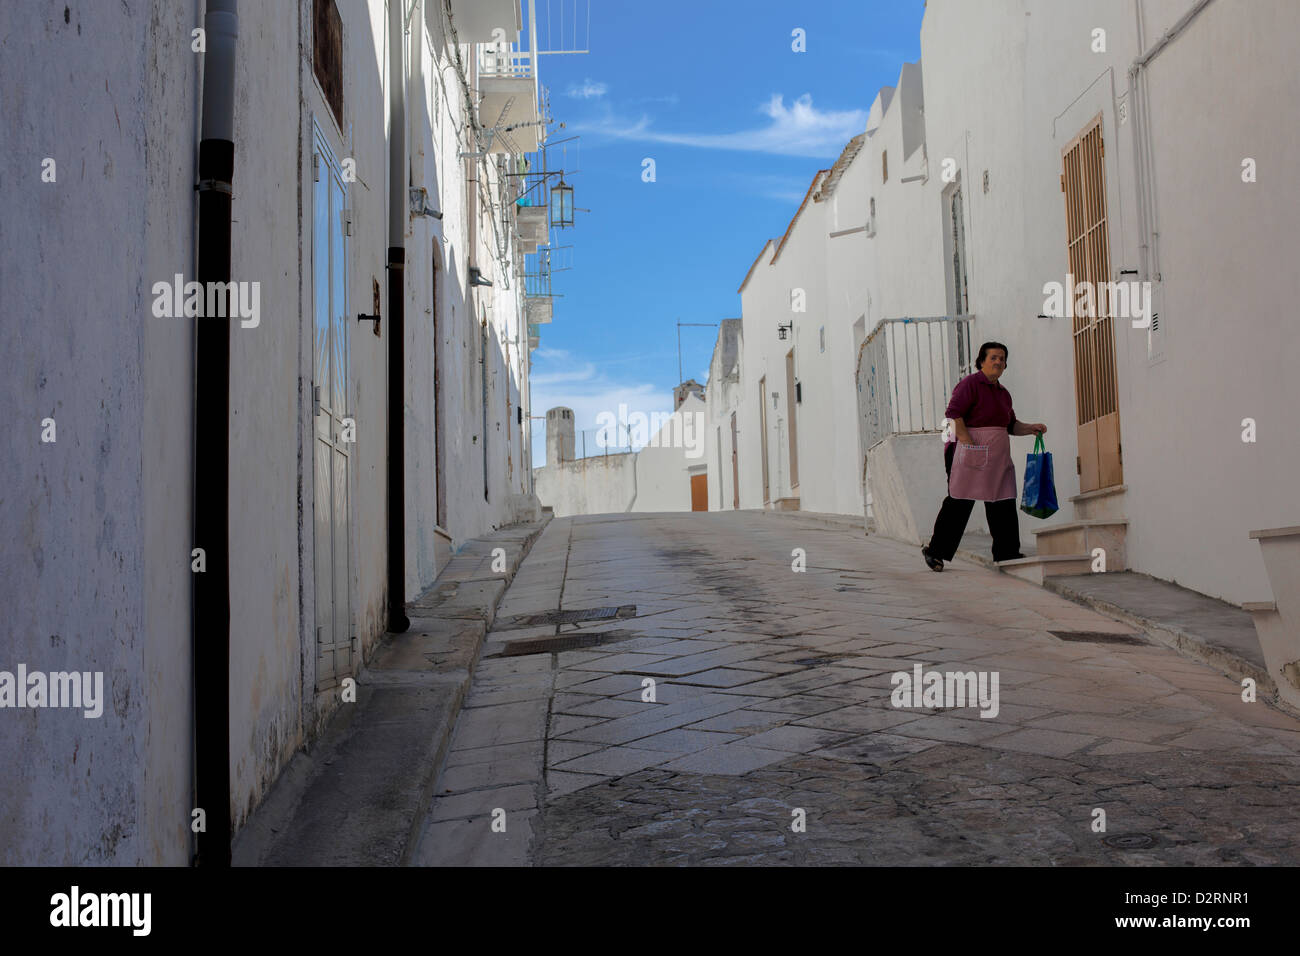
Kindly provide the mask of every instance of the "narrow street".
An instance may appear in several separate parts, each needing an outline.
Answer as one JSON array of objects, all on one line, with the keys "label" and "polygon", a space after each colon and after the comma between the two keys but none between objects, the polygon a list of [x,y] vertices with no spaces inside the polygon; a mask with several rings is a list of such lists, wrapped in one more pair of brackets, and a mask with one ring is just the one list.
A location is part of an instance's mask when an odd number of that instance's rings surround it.
[{"label": "narrow street", "polygon": [[[553,519],[525,559],[488,633],[414,857],[420,865],[1121,864],[1297,864],[1300,855],[1300,723],[1261,702],[1245,703],[1238,684],[1115,621],[1027,583],[960,560],[935,575],[911,546],[818,525],[796,514],[726,513],[611,515]],[[996,707],[893,707],[891,674],[921,669],[996,674]],[[583,622],[538,624],[531,615],[601,609],[617,616]],[[792,571],[794,549],[806,552],[806,572]]]}]

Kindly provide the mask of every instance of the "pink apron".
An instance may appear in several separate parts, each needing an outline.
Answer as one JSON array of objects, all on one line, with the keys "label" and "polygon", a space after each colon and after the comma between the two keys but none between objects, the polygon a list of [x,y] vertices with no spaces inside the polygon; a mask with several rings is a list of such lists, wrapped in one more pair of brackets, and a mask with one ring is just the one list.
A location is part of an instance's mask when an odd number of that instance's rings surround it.
[{"label": "pink apron", "polygon": [[1005,427],[968,427],[973,444],[967,445],[958,442],[954,455],[949,481],[949,494],[952,498],[985,501],[996,501],[1017,498],[1016,474],[1010,453],[1009,435]]}]

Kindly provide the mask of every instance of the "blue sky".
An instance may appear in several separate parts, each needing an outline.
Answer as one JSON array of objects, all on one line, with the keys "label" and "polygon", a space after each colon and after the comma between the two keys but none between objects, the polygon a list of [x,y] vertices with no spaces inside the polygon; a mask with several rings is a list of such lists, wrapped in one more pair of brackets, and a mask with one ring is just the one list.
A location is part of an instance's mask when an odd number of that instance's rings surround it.
[{"label": "blue sky", "polygon": [[[923,0],[707,0],[636,3],[625,0],[590,0],[590,36],[586,24],[588,0],[577,0],[577,46],[590,54],[541,57],[540,82],[549,89],[554,141],[577,134],[580,139],[549,150],[549,165],[570,170],[577,208],[575,230],[551,230],[551,245],[573,245],[564,255],[571,269],[554,274],[555,320],[541,327],[541,345],[533,352],[532,409],[537,417],[556,404],[574,408],[577,430],[588,429],[588,452],[594,451],[596,416],[602,411],[669,412],[678,372],[676,321],[709,323],[740,316],[739,284],[767,238],[781,236],[816,171],[831,164],[847,141],[862,130],[877,89],[896,82],[902,63],[918,59]],[[546,42],[548,0],[537,0],[540,48],[574,48],[574,0],[550,0],[551,43]],[[717,328],[682,328],[682,375],[705,383]],[[544,423],[534,420],[534,465],[545,461]],[[805,30],[806,53],[792,51],[794,29]],[[655,162],[655,182],[641,179],[645,158]],[[558,38],[562,4],[566,39]]]}]

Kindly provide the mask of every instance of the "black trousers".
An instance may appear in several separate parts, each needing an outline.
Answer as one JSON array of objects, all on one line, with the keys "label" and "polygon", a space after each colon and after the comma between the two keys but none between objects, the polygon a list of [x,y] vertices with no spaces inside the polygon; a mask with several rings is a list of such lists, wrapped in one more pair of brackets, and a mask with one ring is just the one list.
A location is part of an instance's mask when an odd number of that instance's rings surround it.
[{"label": "black trousers", "polygon": [[[954,556],[973,508],[974,501],[947,496],[942,503],[928,548],[931,556],[949,562]],[[992,555],[995,561],[1007,560],[1019,556],[1020,550],[1017,503],[1015,498],[985,503],[986,517],[993,540]],[[950,476],[956,443],[951,443],[945,450],[945,472]]]}]

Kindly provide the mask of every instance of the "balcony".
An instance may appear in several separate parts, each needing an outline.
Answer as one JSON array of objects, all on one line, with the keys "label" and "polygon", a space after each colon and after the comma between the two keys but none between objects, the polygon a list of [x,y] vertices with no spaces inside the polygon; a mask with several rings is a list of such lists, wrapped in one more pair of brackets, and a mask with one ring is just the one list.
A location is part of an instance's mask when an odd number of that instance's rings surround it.
[{"label": "balcony", "polygon": [[549,240],[547,206],[525,205],[516,205],[516,225],[522,251],[528,254],[536,253],[539,246],[546,245]]},{"label": "balcony", "polygon": [[[497,29],[503,30],[508,38],[516,40],[522,28],[522,11],[519,0],[451,0],[453,26],[459,43],[487,43],[497,39],[492,32]],[[426,14],[431,20],[438,14],[433,4],[426,4]]]},{"label": "balcony", "polygon": [[516,49],[514,43],[481,44],[478,49],[478,91],[480,95],[478,117],[481,127],[493,130],[488,151],[492,153],[511,154],[536,152],[544,140],[538,100],[538,84],[533,53]]}]

